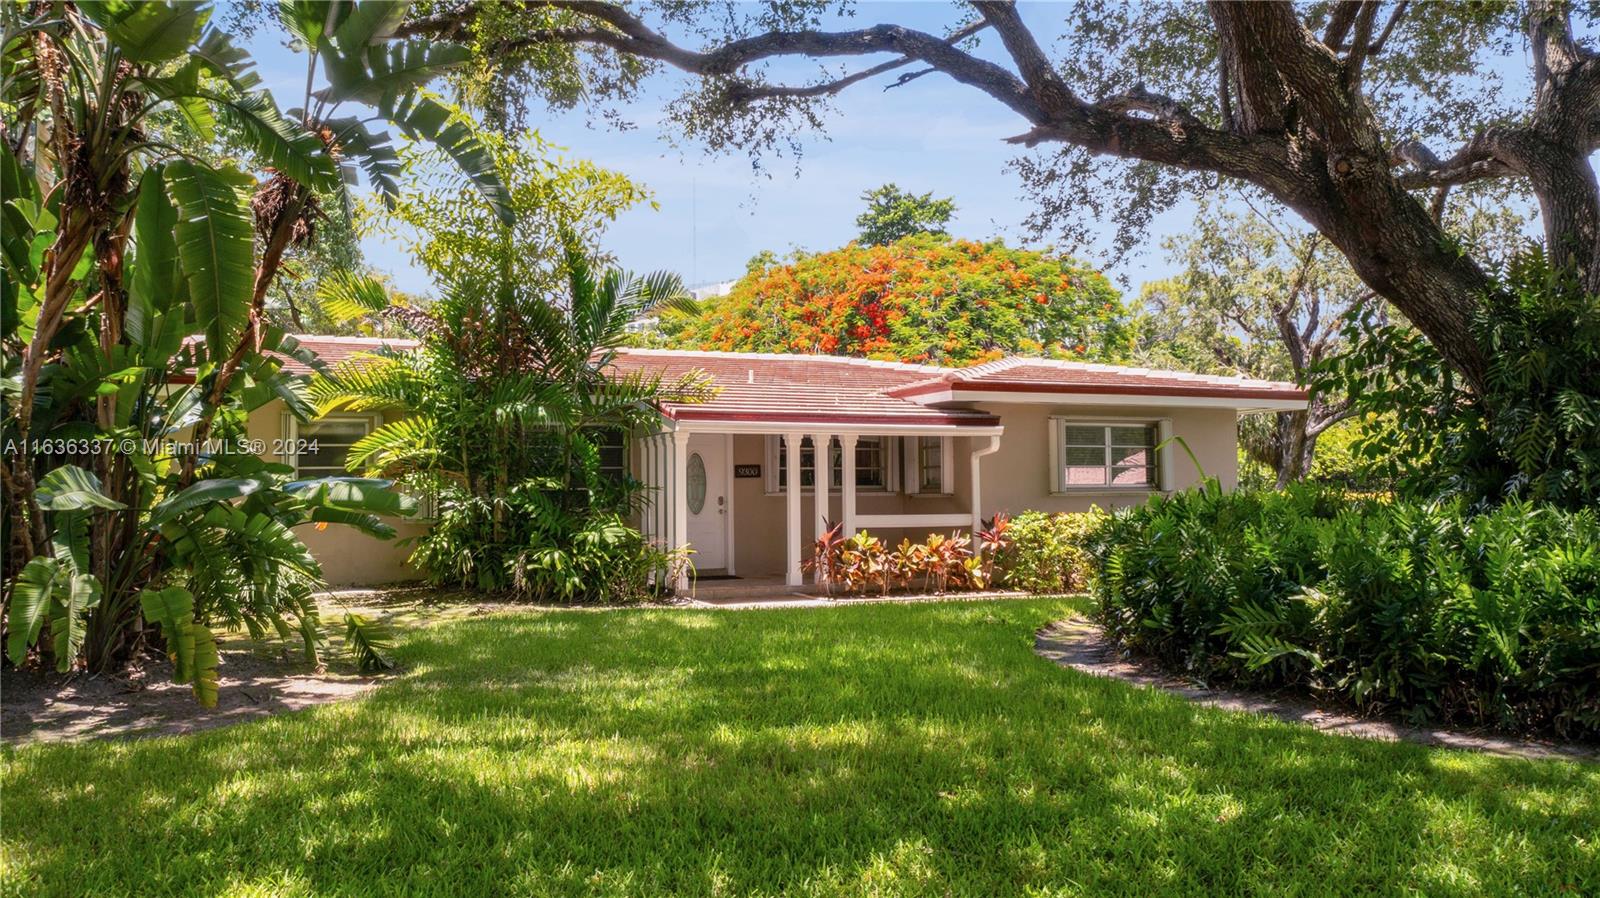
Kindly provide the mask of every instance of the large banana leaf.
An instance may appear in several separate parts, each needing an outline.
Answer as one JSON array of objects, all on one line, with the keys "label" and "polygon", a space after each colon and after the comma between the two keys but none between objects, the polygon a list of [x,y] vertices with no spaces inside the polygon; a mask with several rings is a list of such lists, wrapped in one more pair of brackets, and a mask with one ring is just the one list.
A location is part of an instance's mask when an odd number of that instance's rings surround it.
[{"label": "large banana leaf", "polygon": [[369,535],[382,539],[392,538],[396,532],[395,528],[384,522],[378,515],[325,506],[311,508],[310,521],[314,523],[336,523],[353,527]]},{"label": "large banana leaf", "polygon": [[396,97],[419,89],[441,74],[468,61],[471,57],[470,49],[461,45],[418,41],[402,41],[383,46],[364,47],[354,51],[357,64],[329,66],[327,71],[341,79],[319,94],[320,98],[336,102],[351,100],[378,107],[384,97]]},{"label": "large banana leaf", "polygon": [[213,360],[225,359],[241,336],[247,323],[253,284],[253,232],[250,218],[230,178],[213,169],[179,159],[166,165],[166,182],[179,215],[176,230],[180,263],[200,326],[205,330],[207,350]]},{"label": "large banana leaf", "polygon": [[344,47],[364,47],[392,36],[396,28],[400,25],[411,5],[410,0],[362,0],[352,4],[344,4],[350,8],[347,16],[335,26],[333,35],[335,42]]},{"label": "large banana leaf", "polygon": [[286,485],[285,490],[301,498],[311,507],[326,506],[348,510],[388,515],[408,516],[416,512],[417,504],[415,499],[392,490],[392,481],[371,478],[329,477],[295,482]]},{"label": "large banana leaf", "polygon": [[303,345],[294,337],[286,333],[279,326],[273,325],[265,329],[262,340],[262,350],[291,358],[305,365],[324,377],[332,377],[330,367],[313,351]]},{"label": "large banana leaf", "polygon": [[502,222],[508,226],[515,224],[509,191],[499,176],[492,155],[466,122],[453,117],[451,109],[430,96],[417,92],[397,98],[385,96],[378,105],[380,113],[399,128],[408,138],[432,142],[451,157],[489,203]]},{"label": "large banana leaf", "polygon": [[89,561],[89,535],[90,513],[82,510],[56,512],[53,520],[54,528],[51,534],[52,553],[57,561],[74,574],[88,573]]},{"label": "large banana leaf", "polygon": [[350,3],[331,3],[326,0],[280,0],[277,6],[279,19],[283,26],[307,48],[315,48],[330,24],[328,20],[330,13],[335,17],[333,27],[350,14]]},{"label": "large banana leaf", "polygon": [[85,636],[86,616],[100,601],[102,588],[99,579],[90,574],[75,574],[66,579],[65,584],[58,583],[52,608],[51,623],[52,646],[59,673],[69,671],[81,648]]},{"label": "large banana leaf", "polygon": [[193,645],[193,671],[192,688],[198,704],[204,707],[215,707],[218,701],[220,658],[214,634],[205,626],[193,623],[189,628]]},{"label": "large banana leaf", "polygon": [[159,624],[167,643],[169,656],[173,661],[175,670],[174,679],[178,683],[188,682],[192,674],[194,636],[188,629],[193,626],[194,599],[189,590],[176,586],[160,590],[145,590],[140,593],[140,606],[144,617]]},{"label": "large banana leaf", "polygon": [[138,345],[146,345],[156,315],[181,304],[186,294],[178,257],[178,248],[174,232],[178,221],[178,213],[165,189],[165,166],[154,165],[141,178],[134,222],[134,251],[129,279],[129,305],[125,329],[130,341]]},{"label": "large banana leaf", "polygon": [[115,510],[124,509],[125,505],[104,495],[99,479],[93,473],[74,465],[64,465],[51,470],[40,479],[36,486],[35,497],[40,507],[45,510],[58,511],[93,508]]},{"label": "large banana leaf", "polygon": [[164,500],[152,508],[149,517],[149,526],[157,527],[188,511],[213,503],[229,501],[249,495],[262,487],[262,481],[250,478],[213,478],[196,482],[179,493]]},{"label": "large banana leaf", "polygon": [[207,6],[191,2],[162,2],[155,0],[135,3],[124,0],[81,0],[76,5],[89,19],[102,27],[109,41],[129,60],[137,63],[156,64],[176,58],[189,49],[209,18],[210,10]]},{"label": "large banana leaf", "polygon": [[241,93],[255,89],[261,82],[259,76],[253,71],[254,61],[248,52],[235,45],[229,35],[214,28],[205,32],[200,41],[191,51],[191,57],[205,66],[215,75],[227,81]]},{"label": "large banana leaf", "polygon": [[37,638],[48,613],[55,582],[59,567],[55,560],[47,557],[35,557],[25,565],[13,585],[8,620],[7,655],[13,664],[20,664]]}]

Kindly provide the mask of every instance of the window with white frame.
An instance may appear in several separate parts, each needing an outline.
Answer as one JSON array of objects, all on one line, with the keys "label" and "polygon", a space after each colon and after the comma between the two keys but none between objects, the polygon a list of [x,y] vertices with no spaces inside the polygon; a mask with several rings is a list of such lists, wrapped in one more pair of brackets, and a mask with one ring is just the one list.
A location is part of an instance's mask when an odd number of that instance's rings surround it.
[{"label": "window with white frame", "polygon": [[907,493],[914,495],[947,495],[952,491],[951,468],[952,457],[951,438],[946,436],[920,436],[906,439],[907,469],[906,473]]},{"label": "window with white frame", "polygon": [[[890,492],[894,490],[892,440],[876,436],[857,436],[855,449],[856,471],[856,488],[863,492]],[[787,447],[784,438],[774,435],[767,438],[767,492],[784,492],[788,482]],[[811,490],[815,483],[815,453],[812,438],[804,437],[800,445],[801,490]],[[837,438],[829,441],[830,489],[837,490],[842,488],[842,448]]]},{"label": "window with white frame", "polygon": [[1157,456],[1160,426],[1157,422],[1103,422],[1056,418],[1052,420],[1052,463],[1054,488],[1058,491],[1105,489],[1157,489],[1160,483],[1160,467]]},{"label": "window with white frame", "polygon": [[312,422],[301,423],[292,418],[288,418],[292,455],[287,461],[296,468],[297,476],[306,479],[349,475],[346,464],[352,446],[370,433],[376,425],[375,417],[370,415],[331,415]]}]

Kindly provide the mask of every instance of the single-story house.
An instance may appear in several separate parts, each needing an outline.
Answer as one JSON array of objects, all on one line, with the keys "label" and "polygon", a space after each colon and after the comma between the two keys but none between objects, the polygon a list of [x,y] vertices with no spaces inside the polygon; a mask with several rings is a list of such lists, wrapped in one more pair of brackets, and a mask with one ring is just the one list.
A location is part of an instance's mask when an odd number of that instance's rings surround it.
[{"label": "single-story house", "polygon": [[[1077,511],[1126,505],[1194,484],[1204,475],[1172,437],[1180,437],[1205,473],[1231,489],[1237,482],[1237,418],[1243,414],[1303,409],[1307,393],[1290,383],[1021,357],[957,368],[824,356],[628,349],[615,362],[620,371],[645,371],[671,378],[697,370],[709,375],[718,392],[708,401],[692,404],[662,403],[658,428],[622,437],[611,450],[612,462],[649,486],[652,500],[636,524],[662,546],[691,546],[696,572],[802,583],[803,553],[827,521],[842,522],[847,533],[867,529],[891,542],[936,531],[974,528],[997,512]],[[250,436],[270,442],[316,439],[317,453],[282,458],[309,476],[342,472],[345,451],[385,416],[340,414],[300,425],[281,407],[267,406],[251,415]],[[407,548],[330,527],[305,537],[335,585],[405,579]],[[408,341],[302,335],[299,341],[332,363],[385,344],[402,348]],[[401,536],[420,533],[424,522],[404,522]]]}]

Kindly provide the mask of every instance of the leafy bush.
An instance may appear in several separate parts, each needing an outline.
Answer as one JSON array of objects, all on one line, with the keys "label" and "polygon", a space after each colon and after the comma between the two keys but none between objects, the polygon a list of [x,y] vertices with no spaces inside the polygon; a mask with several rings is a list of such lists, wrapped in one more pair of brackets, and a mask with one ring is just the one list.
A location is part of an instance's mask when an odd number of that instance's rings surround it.
[{"label": "leafy bush", "polygon": [[1353,703],[1364,710],[1402,712],[1416,719],[1515,730],[1544,729],[1581,738],[1600,735],[1600,518],[1592,508],[1573,512],[1514,500],[1489,513],[1470,516],[1463,500],[1435,503],[1355,497],[1328,488],[1300,485],[1281,493],[1252,491],[1223,495],[1213,482],[1206,488],[1159,498],[1107,518],[1094,535],[1100,620],[1115,640],[1203,678],[1235,681],[1258,687],[1299,686]]},{"label": "leafy bush", "polygon": [[1087,587],[1092,566],[1092,559],[1086,547],[1086,541],[1107,515],[1095,508],[1085,513],[1052,513],[1029,511],[1011,519],[1009,529],[1010,545],[1000,553],[997,561],[998,581],[1009,587],[1039,594],[1079,591]]},{"label": "leafy bush", "polygon": [[1536,248],[1515,257],[1504,272],[1500,289],[1486,296],[1475,314],[1474,334],[1490,364],[1481,395],[1460,381],[1433,345],[1408,325],[1375,322],[1369,314],[1352,316],[1344,332],[1351,351],[1320,364],[1313,372],[1314,390],[1348,394],[1356,409],[1368,416],[1352,448],[1367,470],[1387,478],[1401,493],[1423,497],[1461,495],[1481,508],[1511,497],[1533,499],[1575,509],[1600,503],[1600,335],[1600,297],[1585,292],[1576,274],[1554,267]]},{"label": "leafy bush", "polygon": [[803,563],[806,570],[819,572],[831,593],[864,594],[872,590],[884,595],[897,588],[916,588],[924,592],[982,590],[991,583],[994,556],[1007,544],[1007,520],[1000,515],[979,533],[979,549],[974,553],[973,538],[959,534],[930,534],[923,543],[914,543],[905,537],[893,549],[864,529],[847,538],[842,536],[842,525],[833,525],[815,540],[811,557]]},{"label": "leafy bush", "polygon": [[440,495],[438,519],[428,533],[417,538],[410,562],[423,571],[429,584],[509,593],[521,600],[587,604],[633,604],[654,596],[651,574],[661,574],[664,582],[684,560],[681,553],[663,551],[647,543],[640,531],[627,525],[608,498],[551,488],[549,482],[529,481],[512,486],[505,498],[470,495],[460,489],[449,489]]}]

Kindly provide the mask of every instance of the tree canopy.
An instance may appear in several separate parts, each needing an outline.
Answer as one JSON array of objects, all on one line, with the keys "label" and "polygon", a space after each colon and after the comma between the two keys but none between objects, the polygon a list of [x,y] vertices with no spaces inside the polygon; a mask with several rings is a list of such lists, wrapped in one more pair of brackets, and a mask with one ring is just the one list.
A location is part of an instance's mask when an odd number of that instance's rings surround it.
[{"label": "tree canopy", "polygon": [[956,209],[952,198],[935,199],[930,192],[919,195],[901,189],[893,182],[863,193],[861,198],[868,206],[856,219],[859,243],[874,246],[889,244],[910,236],[924,233],[943,234]]},{"label": "tree canopy", "polygon": [[885,246],[851,245],[825,253],[797,254],[784,263],[752,270],[700,317],[666,324],[678,345],[732,351],[822,353],[939,364],[972,364],[1015,353],[1110,361],[1125,359],[1133,341],[1130,317],[1116,290],[1101,273],[1074,259],[1045,252],[1008,247],[1000,240],[985,243],[919,234]]},{"label": "tree canopy", "polygon": [[[1594,7],[1547,0],[1518,4],[1416,4],[1402,0],[1052,5],[1029,11],[995,0],[957,5],[939,33],[893,21],[837,28],[846,6],[824,2],[650,3],[627,7],[585,0],[549,0],[513,6],[441,0],[403,24],[401,32],[459,42],[474,48],[479,68],[467,79],[509,79],[559,103],[583,96],[627,100],[651,71],[669,66],[696,77],[668,110],[674,124],[713,147],[765,152],[792,147],[799,131],[821,125],[830,98],[856,84],[883,79],[905,91],[928,75],[943,75],[1000,103],[1020,119],[1016,144],[1036,150],[1017,161],[1025,183],[1039,201],[1035,223],[1042,229],[1081,229],[1081,213],[1115,220],[1123,246],[1136,241],[1153,215],[1192,191],[1238,184],[1295,211],[1347,257],[1363,282],[1403,311],[1472,385],[1483,388],[1488,356],[1470,331],[1473,310],[1497,286],[1480,259],[1461,251],[1439,215],[1453,188],[1511,178],[1539,198],[1549,254],[1558,265],[1574,268],[1590,293],[1600,286],[1600,198],[1589,156],[1600,143],[1600,56],[1579,34],[1597,20]],[[1525,45],[1532,90],[1515,97],[1501,73],[1521,65]],[[796,56],[820,61],[813,77],[794,78]],[[1002,54],[976,50],[978,38],[997,40]]]}]

